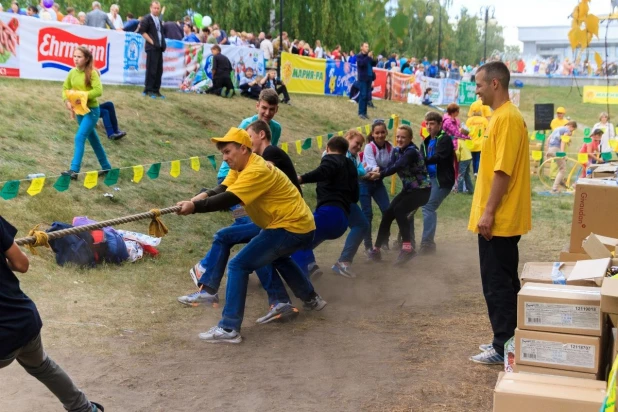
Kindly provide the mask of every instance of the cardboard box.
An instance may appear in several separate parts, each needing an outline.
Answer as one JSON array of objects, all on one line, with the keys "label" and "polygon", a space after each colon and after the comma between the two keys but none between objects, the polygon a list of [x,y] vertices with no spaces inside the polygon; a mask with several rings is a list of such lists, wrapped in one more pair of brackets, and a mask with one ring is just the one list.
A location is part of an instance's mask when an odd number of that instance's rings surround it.
[{"label": "cardboard box", "polygon": [[592,258],[587,254],[585,253],[571,253],[571,252],[567,250],[568,251],[562,251],[559,256],[560,263],[561,262],[575,262],[581,260],[587,260]]},{"label": "cardboard box", "polygon": [[592,168],[592,178],[597,179],[601,179],[614,178],[616,173],[618,170],[618,164],[614,163],[606,163],[608,164],[603,164],[593,165],[597,167]]},{"label": "cardboard box", "polygon": [[594,374],[589,374],[580,372],[568,371],[556,369],[537,367],[525,365],[517,365],[516,363],[513,367],[515,373],[525,373],[546,375],[555,376],[562,376],[593,380],[597,380],[598,376]]},{"label": "cardboard box", "polygon": [[532,283],[525,283],[518,295],[518,328],[522,330],[531,330],[590,336],[601,336],[604,324],[600,306],[601,300],[600,288],[593,287]]},{"label": "cardboard box", "polygon": [[618,238],[618,219],[611,218],[615,215],[618,204],[618,182],[611,180],[587,179],[579,179],[577,182],[574,203],[571,231],[570,245],[569,249],[571,253],[583,253],[582,241],[592,233],[604,236]]},{"label": "cardboard box", "polygon": [[603,283],[601,290],[601,309],[603,313],[614,314],[618,314],[618,278],[606,278]]},{"label": "cardboard box", "polygon": [[594,234],[589,234],[591,235],[583,241],[582,246],[585,251],[590,257],[594,259],[607,258],[613,258],[612,252],[616,251],[618,247],[618,239],[598,235]]},{"label": "cardboard box", "polygon": [[601,338],[597,337],[522,330],[518,328],[515,333],[516,364],[575,371],[593,374],[598,374],[602,355]]},{"label": "cardboard box", "polygon": [[564,284],[578,286],[601,286],[607,266],[601,271],[601,264],[596,264],[599,266],[594,266],[580,265],[575,274],[577,275],[573,278],[573,274],[578,262],[529,262],[525,264],[520,276],[520,281],[524,286],[527,282]]},{"label": "cardboard box", "polygon": [[519,373],[508,373],[500,372],[494,392],[494,412],[520,412],[524,411],[533,412],[598,412],[604,403],[606,382],[579,378]]}]

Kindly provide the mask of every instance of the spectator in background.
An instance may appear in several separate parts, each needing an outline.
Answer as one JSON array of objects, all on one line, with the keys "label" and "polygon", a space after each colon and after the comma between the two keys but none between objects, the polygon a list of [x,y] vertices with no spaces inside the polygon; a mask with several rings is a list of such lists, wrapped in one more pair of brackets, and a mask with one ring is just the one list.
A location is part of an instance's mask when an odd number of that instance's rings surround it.
[{"label": "spectator in background", "polygon": [[61,22],[63,21],[64,16],[60,11],[60,7],[58,3],[54,3],[52,7],[56,15],[56,21]]},{"label": "spectator in background", "polygon": [[279,79],[277,77],[277,73],[275,69],[269,69],[265,78],[261,82],[262,88],[265,89],[269,88],[274,89],[277,93],[279,95],[283,94],[283,103],[291,105],[290,98],[286,85]]},{"label": "spectator in background", "polygon": [[110,7],[110,13],[108,13],[108,16],[113,25],[111,28],[117,30],[122,30],[123,28],[123,24],[121,16],[119,14],[119,6],[116,4],[112,4]]},{"label": "spectator in background", "polygon": [[269,66],[269,62],[274,56],[274,50],[273,45],[271,40],[272,36],[269,32],[265,37],[260,44],[260,50],[262,50],[264,54],[265,66]]},{"label": "spectator in background", "polygon": [[358,115],[362,120],[368,120],[367,113],[368,95],[370,91],[373,78],[372,64],[373,56],[369,49],[369,44],[366,42],[361,45],[361,51],[357,58],[358,63],[357,65],[359,89],[360,94],[359,99]]},{"label": "spectator in background", "polygon": [[388,60],[385,65],[385,69],[387,70],[391,70],[393,67],[397,67],[398,62],[397,61],[397,57],[395,53],[393,53]]},{"label": "spectator in background", "polygon": [[37,18],[41,18],[40,17],[38,14],[38,10],[36,6],[28,6],[27,11],[27,15],[31,17]]},{"label": "spectator in background", "polygon": [[138,28],[139,24],[139,20],[134,18],[134,15],[131,13],[127,13],[126,18],[126,20],[123,27],[123,31],[128,32],[136,32]]},{"label": "spectator in background", "polygon": [[257,39],[257,43],[256,47],[258,48],[261,46],[262,40],[263,42],[266,38],[266,36],[264,32],[260,32]]},{"label": "spectator in background", "polygon": [[229,59],[221,53],[221,47],[216,44],[212,46],[211,51],[213,56],[212,61],[212,75],[213,83],[212,87],[207,90],[206,93],[211,94],[216,94],[225,97],[231,98],[235,93],[231,78],[231,74],[233,70],[232,65]]},{"label": "spectator in background", "polygon": [[39,6],[39,15],[42,20],[45,20],[58,21],[56,13],[54,9],[45,7],[44,4],[43,0],[41,0]]},{"label": "spectator in background", "polygon": [[86,23],[86,13],[82,11],[83,12],[79,12],[77,17],[80,25],[85,25]]},{"label": "spectator in background", "polygon": [[193,26],[185,23],[184,28],[184,36],[181,41],[192,43],[199,43],[200,41],[196,34],[193,31]]},{"label": "spectator in background", "polygon": [[[185,35],[183,27],[179,21],[170,21],[163,23],[162,28],[163,35],[166,39],[181,40],[183,39]],[[189,24],[191,27],[192,25],[190,22]]]},{"label": "spectator in background", "polygon": [[221,30],[218,24],[215,24],[212,26],[214,31],[219,31],[219,33],[216,38],[217,42],[217,44],[221,45],[225,45],[229,44],[228,40],[228,36],[226,32],[222,29]]},{"label": "spectator in background", "polygon": [[75,17],[75,9],[72,7],[67,7],[66,12],[67,13],[64,17],[62,21],[62,22],[70,24],[74,24],[78,25],[80,24],[79,20]]},{"label": "spectator in background", "polygon": [[114,25],[106,13],[101,10],[101,4],[97,1],[92,2],[92,11],[86,14],[86,18],[85,25],[92,27],[101,28],[105,29],[107,27],[114,28]]},{"label": "spectator in background", "polygon": [[238,46],[239,37],[237,33],[234,29],[231,29],[229,35],[228,39],[229,45]]},{"label": "spectator in background", "polygon": [[356,64],[357,58],[354,51],[350,49],[348,62],[351,64]]},{"label": "spectator in background", "polygon": [[337,45],[331,54],[333,60],[341,60],[341,46],[339,45]]},{"label": "spectator in background", "polygon": [[321,45],[321,41],[320,40],[316,40],[314,49],[315,57],[318,58],[324,58],[324,51]]},{"label": "spectator in background", "polygon": [[260,92],[262,91],[262,86],[258,81],[251,67],[247,67],[245,70],[244,77],[240,81],[239,87],[241,91],[242,96],[257,100],[259,99]]},{"label": "spectator in background", "polygon": [[613,124],[609,122],[609,116],[607,112],[602,112],[599,117],[599,122],[593,126],[592,130],[600,129],[604,132],[601,141],[601,153],[611,153],[612,149],[611,142],[616,139],[616,131]]},{"label": "spectator in background", "polygon": [[13,1],[9,10],[8,9],[8,13],[16,14],[21,15],[27,15],[26,13],[21,10],[18,2],[17,1]]},{"label": "spectator in background", "polygon": [[220,35],[220,31],[218,30],[214,30],[207,38],[207,39],[206,43],[216,45],[217,43],[217,37],[221,36]]},{"label": "spectator in background", "polygon": [[163,53],[166,48],[165,38],[162,32],[162,23],[159,16],[161,9],[160,3],[156,1],[152,1],[150,8],[150,13],[142,19],[139,27],[139,31],[146,41],[145,50],[147,55],[146,66],[145,87],[143,93],[144,96],[148,95],[152,98],[165,98],[160,93],[161,80],[163,72]]}]

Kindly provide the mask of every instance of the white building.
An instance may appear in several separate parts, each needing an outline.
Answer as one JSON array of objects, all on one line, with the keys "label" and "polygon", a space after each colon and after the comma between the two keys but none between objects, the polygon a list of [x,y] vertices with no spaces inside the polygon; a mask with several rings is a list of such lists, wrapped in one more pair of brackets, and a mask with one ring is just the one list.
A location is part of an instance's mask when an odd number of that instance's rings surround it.
[{"label": "white building", "polygon": [[[561,61],[567,58],[573,60],[573,52],[569,43],[568,36],[571,26],[545,26],[541,27],[518,27],[519,34],[518,38],[523,44],[523,59],[536,57],[547,58],[554,57],[557,61]],[[591,62],[594,58],[594,52],[598,52],[605,61],[605,38],[607,32],[607,49],[609,62],[616,62],[618,59],[618,20],[612,20],[609,24],[609,29],[606,21],[600,24],[599,34],[599,38],[594,37],[588,49]]]}]

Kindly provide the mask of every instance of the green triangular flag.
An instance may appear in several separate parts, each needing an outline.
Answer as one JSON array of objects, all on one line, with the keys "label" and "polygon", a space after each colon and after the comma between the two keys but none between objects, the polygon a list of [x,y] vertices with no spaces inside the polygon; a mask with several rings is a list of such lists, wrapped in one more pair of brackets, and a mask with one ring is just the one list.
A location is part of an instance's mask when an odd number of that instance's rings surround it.
[{"label": "green triangular flag", "polygon": [[148,177],[151,179],[157,179],[159,176],[161,167],[161,163],[156,163],[151,165],[147,173]]},{"label": "green triangular flag", "polygon": [[0,197],[1,197],[6,200],[14,199],[17,195],[19,190],[20,182],[19,180],[13,180],[5,183],[0,193]]},{"label": "green triangular flag", "polygon": [[537,131],[536,134],[536,140],[540,141],[544,141],[545,139],[545,134],[543,132]]},{"label": "green triangular flag", "polygon": [[328,141],[329,140],[335,135],[333,133],[329,133],[327,137],[328,137]]},{"label": "green triangular flag", "polygon": [[116,185],[118,181],[119,177],[120,169],[116,168],[109,170],[104,180],[104,185],[109,186]]},{"label": "green triangular flag", "polygon": [[610,161],[612,158],[612,153],[610,152],[603,152],[601,155],[602,159],[605,161]]},{"label": "green triangular flag", "polygon": [[584,131],[584,137],[589,137],[591,134],[591,129],[589,128],[585,128]]},{"label": "green triangular flag", "polygon": [[216,170],[216,164],[215,155],[210,155],[209,154],[208,159],[214,170]]},{"label": "green triangular flag", "polygon": [[388,130],[393,129],[394,125],[394,119],[392,118],[390,118],[388,124]]},{"label": "green triangular flag", "polygon": [[558,157],[566,157],[566,153],[564,152],[557,152],[556,155]]},{"label": "green triangular flag", "polygon": [[302,149],[305,150],[307,150],[311,148],[312,144],[312,138],[306,138],[303,143],[302,145]]},{"label": "green triangular flag", "polygon": [[405,125],[406,125],[410,126],[411,124],[411,122],[407,120],[402,120],[402,124]]},{"label": "green triangular flag", "polygon": [[588,137],[586,137],[583,139],[584,143],[592,143],[592,138]]},{"label": "green triangular flag", "polygon": [[70,184],[70,176],[66,175],[61,175],[56,181],[53,187],[58,191],[60,192],[64,192],[65,191],[69,188]]}]

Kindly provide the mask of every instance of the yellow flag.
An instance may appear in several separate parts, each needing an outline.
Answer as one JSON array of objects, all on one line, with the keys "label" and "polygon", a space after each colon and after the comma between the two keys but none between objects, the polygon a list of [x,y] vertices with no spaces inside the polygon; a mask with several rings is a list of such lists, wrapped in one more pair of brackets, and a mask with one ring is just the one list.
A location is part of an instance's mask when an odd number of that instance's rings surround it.
[{"label": "yellow flag", "polygon": [[32,180],[27,192],[30,196],[34,196],[40,193],[44,187],[45,177],[40,177],[32,179]]},{"label": "yellow flag", "polygon": [[316,137],[318,148],[320,149],[322,148],[323,140],[323,135],[322,137],[321,135]]},{"label": "yellow flag", "polygon": [[133,174],[134,172],[133,181],[134,183],[138,183],[142,180],[144,173],[144,167],[141,165],[135,165],[137,166],[133,166]]},{"label": "yellow flag", "polygon": [[365,131],[367,135],[369,135],[371,131],[371,125],[365,125]]},{"label": "yellow flag", "polygon": [[200,169],[200,162],[199,157],[192,157],[190,158],[191,162],[191,168],[195,171],[199,171]]},{"label": "yellow flag", "polygon": [[564,136],[561,136],[561,141],[565,143],[570,143],[571,139],[571,137],[566,135],[562,135]]},{"label": "yellow flag", "polygon": [[175,160],[171,162],[171,164],[170,175],[175,178],[176,178],[180,175],[181,169],[180,161],[179,160]]},{"label": "yellow flag", "polygon": [[86,176],[84,182],[84,187],[90,189],[94,188],[97,184],[98,180],[98,171],[90,171],[86,173]]},{"label": "yellow flag", "polygon": [[532,152],[532,159],[536,161],[540,161],[542,158],[542,151],[535,150],[533,151]]},{"label": "yellow flag", "polygon": [[287,142],[281,144],[281,149],[287,154],[289,153],[288,144]]},{"label": "yellow flag", "polygon": [[359,127],[357,127],[357,131],[361,133],[362,133],[362,129],[359,125]]},{"label": "yellow flag", "polygon": [[343,131],[339,131],[338,134],[339,136],[343,136],[344,134],[344,132]]},{"label": "yellow flag", "polygon": [[298,154],[301,154],[302,150],[302,142],[299,140],[295,142],[296,150]]},{"label": "yellow flag", "polygon": [[586,153],[579,153],[578,156],[578,163],[585,164],[588,162],[588,154]]},{"label": "yellow flag", "polygon": [[424,127],[423,126],[421,133],[422,137],[425,138],[429,136],[429,134],[428,130]]},{"label": "yellow flag", "polygon": [[618,151],[618,140],[610,140],[610,144],[611,146],[614,151]]}]

